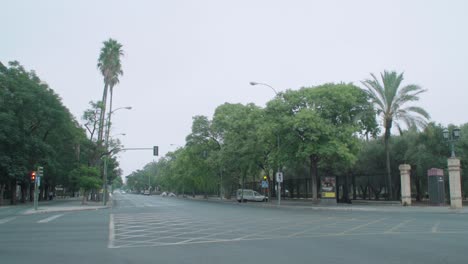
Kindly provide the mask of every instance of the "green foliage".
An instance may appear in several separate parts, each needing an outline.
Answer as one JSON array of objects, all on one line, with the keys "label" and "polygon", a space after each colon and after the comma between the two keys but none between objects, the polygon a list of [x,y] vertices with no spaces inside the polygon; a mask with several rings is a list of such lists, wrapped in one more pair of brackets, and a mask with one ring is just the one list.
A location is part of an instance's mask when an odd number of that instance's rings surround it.
[{"label": "green foliage", "polygon": [[98,169],[94,167],[90,167],[83,165],[81,165],[81,166],[73,170],[69,173],[70,181],[75,184],[77,185],[77,187],[81,188],[86,192],[90,190],[96,189],[100,188],[102,184],[102,180],[100,178]]},{"label": "green foliage", "polygon": [[[103,138],[104,133],[106,110],[108,89],[111,93],[110,102],[110,108],[109,112],[113,111],[112,110],[112,99],[113,89],[115,85],[119,82],[119,76],[124,74],[123,73],[121,62],[121,57],[123,54],[122,45],[112,38],[108,40],[103,42],[104,45],[101,50],[98,60],[97,66],[101,72],[103,76],[104,80],[104,84],[103,95],[102,100],[100,104],[101,108],[99,121],[98,132],[98,144],[101,145]],[[110,119],[109,121],[107,131],[109,131],[110,125]]]},{"label": "green foliage", "polygon": [[390,195],[391,200],[394,196],[391,170],[389,140],[394,122],[401,133],[402,130],[399,121],[405,123],[408,128],[413,127],[424,127],[430,117],[428,113],[422,108],[415,106],[408,106],[408,104],[419,100],[419,95],[426,91],[417,85],[412,84],[401,87],[401,84],[404,78],[403,73],[399,74],[395,72],[389,72],[385,71],[381,76],[381,81],[372,73],[372,79],[368,79],[362,82],[367,89],[366,91],[376,108],[377,112],[383,119],[383,126],[385,130],[384,139],[386,155],[387,180],[386,184]]},{"label": "green foliage", "polygon": [[[204,116],[197,116],[193,118],[192,132],[186,138],[186,146],[163,158],[154,165],[158,168],[155,174],[155,182],[165,190],[180,192],[191,191],[197,193],[230,193],[246,183],[260,182],[262,175],[267,175],[272,179],[273,172],[278,168],[289,172],[302,171],[312,156],[318,157],[323,170],[338,173],[351,167],[357,159],[356,155],[359,150],[359,135],[375,135],[377,131],[374,109],[368,101],[367,94],[353,84],[327,84],[313,88],[303,88],[297,91],[289,91],[276,97],[268,103],[265,110],[252,104],[243,105],[226,103],[216,108],[212,120]],[[138,179],[147,174],[150,170],[146,168],[127,177],[127,184],[137,189],[142,187]]]},{"label": "green foliage", "polygon": [[40,165],[44,167],[45,174],[43,186],[52,186],[56,184],[69,184],[67,173],[73,169],[79,160],[79,146],[87,141],[85,134],[68,110],[62,103],[58,95],[32,71],[28,72],[17,62],[11,62],[8,67],[1,65],[0,70],[0,126],[0,179],[0,184],[11,184],[15,186],[17,182],[23,185],[28,183],[28,172]]}]

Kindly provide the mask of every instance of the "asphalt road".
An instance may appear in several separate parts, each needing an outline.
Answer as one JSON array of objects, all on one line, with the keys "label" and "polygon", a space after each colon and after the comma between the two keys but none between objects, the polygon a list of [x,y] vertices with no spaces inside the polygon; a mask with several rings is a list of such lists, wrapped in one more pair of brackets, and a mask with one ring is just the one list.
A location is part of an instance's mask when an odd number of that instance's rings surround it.
[{"label": "asphalt road", "polygon": [[468,263],[468,213],[419,212],[405,211],[361,211],[315,210],[300,208],[270,208],[251,203],[245,204],[210,202],[162,197],[125,194],[115,194],[116,204],[114,208],[101,210],[27,215],[20,214],[24,207],[0,208],[0,263],[179,263],[308,263],[459,263]]}]

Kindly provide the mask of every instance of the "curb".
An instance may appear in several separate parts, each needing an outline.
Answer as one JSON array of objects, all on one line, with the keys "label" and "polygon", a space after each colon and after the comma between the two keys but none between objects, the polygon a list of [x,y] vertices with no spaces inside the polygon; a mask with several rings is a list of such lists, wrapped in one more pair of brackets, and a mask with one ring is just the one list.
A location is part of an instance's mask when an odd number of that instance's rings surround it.
[{"label": "curb", "polygon": [[383,205],[381,209],[381,207],[370,206],[367,209],[366,206],[353,207],[339,206],[329,206],[331,207],[313,205],[315,206],[291,205],[281,205],[265,203],[257,203],[253,202],[247,203],[235,203],[230,200],[204,199],[197,199],[189,198],[187,199],[181,199],[183,200],[198,201],[214,203],[219,203],[239,205],[251,207],[268,208],[277,208],[295,210],[305,210],[328,211],[361,212],[375,212],[398,213],[421,213],[454,214],[468,214],[467,210],[459,209],[441,208],[437,207],[433,210],[429,207],[411,206],[403,207],[405,206],[391,205]]}]

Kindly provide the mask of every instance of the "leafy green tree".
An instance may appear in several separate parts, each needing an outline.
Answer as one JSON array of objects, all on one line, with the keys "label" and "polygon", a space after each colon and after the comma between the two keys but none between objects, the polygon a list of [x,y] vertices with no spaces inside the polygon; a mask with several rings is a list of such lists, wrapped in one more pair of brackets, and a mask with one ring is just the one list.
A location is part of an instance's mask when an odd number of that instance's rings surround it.
[{"label": "leafy green tree", "polygon": [[220,164],[224,164],[222,169],[223,173],[223,180],[228,182],[230,186],[230,192],[233,192],[240,182],[244,189],[248,174],[251,177],[250,182],[255,182],[259,181],[263,158],[263,150],[262,141],[259,136],[258,130],[262,123],[263,110],[252,104],[245,105],[225,103],[217,108],[213,117],[212,126],[215,135],[219,137],[222,144],[218,158]]},{"label": "leafy green tree", "polygon": [[31,188],[29,173],[40,165],[44,167],[45,176],[43,180],[45,184],[41,186],[41,198],[47,190],[52,189],[56,183],[66,182],[64,175],[76,166],[77,158],[77,144],[84,137],[84,132],[70,113],[63,105],[59,96],[32,71],[28,72],[17,62],[11,62],[8,67],[0,64],[0,121],[2,125],[0,129],[0,147],[2,151],[0,155],[0,185],[4,191],[7,185],[12,198],[10,202],[15,203],[16,193],[16,185],[20,184],[22,191],[22,202],[26,200],[27,190]]},{"label": "leafy green tree", "polygon": [[276,118],[283,142],[281,150],[285,155],[280,159],[288,161],[292,164],[296,163],[294,159],[301,159],[309,163],[313,199],[317,199],[318,183],[319,179],[318,172],[319,166],[330,172],[348,169],[355,163],[358,150],[358,135],[373,135],[377,132],[374,109],[368,101],[367,95],[357,87],[351,84],[325,84],[317,87],[303,88],[297,91],[288,90],[279,97],[268,103],[267,112],[277,117]]},{"label": "leafy green tree", "polygon": [[97,189],[102,185],[102,181],[99,176],[99,170],[94,167],[89,167],[85,165],[81,165],[81,166],[73,170],[69,173],[69,177],[76,183],[81,190],[83,196],[82,205],[86,203],[89,191]]},{"label": "leafy green tree", "polygon": [[387,189],[390,199],[394,198],[392,183],[389,142],[393,124],[396,124],[397,128],[401,131],[399,121],[403,122],[409,127],[415,126],[420,127],[426,125],[426,121],[429,119],[429,115],[423,108],[415,106],[407,106],[408,104],[419,100],[419,95],[426,91],[419,86],[412,84],[401,87],[403,79],[403,73],[399,74],[395,72],[389,72],[385,71],[380,77],[381,81],[373,74],[371,74],[372,78],[361,82],[367,89],[367,93],[377,109],[377,113],[382,117],[384,130],[384,141],[386,153],[387,184]]}]

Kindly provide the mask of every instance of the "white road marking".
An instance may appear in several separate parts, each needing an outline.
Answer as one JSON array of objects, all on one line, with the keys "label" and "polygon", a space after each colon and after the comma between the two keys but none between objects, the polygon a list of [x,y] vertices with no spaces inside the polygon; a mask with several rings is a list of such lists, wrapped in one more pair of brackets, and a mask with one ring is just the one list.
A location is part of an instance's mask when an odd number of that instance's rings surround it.
[{"label": "white road marking", "polygon": [[433,227],[432,226],[431,233],[437,233],[438,232],[439,224],[440,226],[440,221],[437,221]]},{"label": "white road marking", "polygon": [[108,248],[113,248],[114,246],[115,231],[114,230],[114,215],[112,214],[110,214],[109,229],[109,237]]},{"label": "white road marking", "polygon": [[337,233],[343,235],[356,230],[373,224],[380,222],[387,219],[388,218],[380,218],[380,219],[366,223],[344,231],[340,233]]},{"label": "white road marking", "polygon": [[38,221],[37,223],[46,223],[56,219],[64,215],[65,214],[58,214],[60,215],[56,215],[43,219]]},{"label": "white road marking", "polygon": [[0,224],[3,224],[13,220],[17,218],[15,217],[10,217],[8,218],[0,219]]},{"label": "white road marking", "polygon": [[414,220],[415,219],[410,219],[405,221],[404,221],[393,227],[385,231],[384,233],[392,233],[396,230],[400,228],[406,224]]}]

